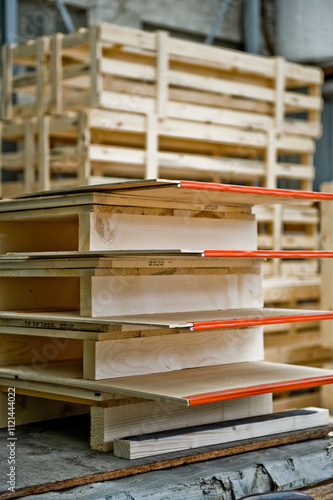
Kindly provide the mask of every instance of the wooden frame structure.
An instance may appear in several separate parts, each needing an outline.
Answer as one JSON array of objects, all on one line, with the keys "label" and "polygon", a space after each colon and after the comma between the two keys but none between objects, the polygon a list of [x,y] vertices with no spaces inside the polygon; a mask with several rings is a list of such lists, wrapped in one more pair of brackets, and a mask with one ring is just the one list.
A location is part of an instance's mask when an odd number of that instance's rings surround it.
[{"label": "wooden frame structure", "polygon": [[[250,209],[255,204],[333,201],[333,194],[182,181],[141,181],[72,189],[18,197],[0,202],[0,223],[4,242],[0,262],[0,289],[7,292],[1,294],[0,333],[3,349],[1,353],[0,386],[3,392],[13,384],[20,395],[91,405],[92,425],[91,441],[93,449],[112,449],[113,441],[127,434],[145,433],[147,415],[154,414],[152,430],[156,432],[204,424],[219,422],[228,410],[245,418],[271,413],[272,392],[326,385],[333,383],[333,374],[331,370],[280,364],[263,361],[263,338],[262,325],[303,322],[333,318],[331,311],[265,310],[259,267],[264,258],[333,257],[333,252],[256,251],[256,223]],[[53,224],[55,228],[45,250],[46,228]],[[111,239],[107,238],[114,216],[118,217]],[[198,241],[212,243],[211,249],[198,249]],[[172,418],[175,403],[185,410],[175,410],[180,419]],[[61,235],[66,234],[66,248],[60,248]],[[136,226],[140,228],[141,239],[133,238]],[[22,242],[24,233],[33,235],[33,240]],[[208,232],[200,233],[202,219]],[[165,243],[165,232],[170,248],[161,248]],[[203,408],[214,405],[212,414]],[[185,240],[188,248],[182,250]]]}]

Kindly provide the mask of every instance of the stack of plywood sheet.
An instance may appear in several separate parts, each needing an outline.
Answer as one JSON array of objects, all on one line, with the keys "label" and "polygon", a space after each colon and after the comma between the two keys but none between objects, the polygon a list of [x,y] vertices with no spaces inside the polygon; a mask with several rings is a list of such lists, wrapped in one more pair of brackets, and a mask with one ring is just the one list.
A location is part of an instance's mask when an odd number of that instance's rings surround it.
[{"label": "stack of plywood sheet", "polygon": [[[297,189],[310,190],[314,176],[313,156],[316,138],[321,134],[320,112],[322,107],[321,90],[323,75],[320,69],[288,62],[281,57],[264,57],[177,39],[164,32],[150,33],[121,26],[102,23],[67,35],[58,34],[17,45],[7,45],[3,47],[2,140],[14,144],[14,150],[1,154],[1,167],[11,180],[14,174],[18,179],[1,183],[3,195],[93,184],[118,179],[183,178],[193,180],[259,185],[274,189],[284,182],[293,182]],[[275,250],[314,250],[318,248],[318,207],[296,205],[289,207],[258,207],[259,248]],[[267,280],[264,286],[265,301],[270,307],[278,304],[292,307],[306,301],[313,308],[319,300],[321,279],[317,262],[306,260],[291,263],[282,259],[268,259],[262,267]],[[289,325],[267,329],[267,356],[287,361],[319,364],[328,360],[329,353],[324,350],[317,334],[320,325],[314,323],[305,331],[310,337],[297,337],[298,329]]]},{"label": "stack of plywood sheet", "polygon": [[[264,361],[263,325],[333,319],[333,313],[314,310],[264,309],[261,264],[265,257],[333,257],[333,252],[273,252],[256,250],[256,221],[251,209],[254,204],[287,203],[324,199],[333,201],[333,195],[185,181],[140,181],[28,195],[1,202],[0,313],[1,350],[0,389],[6,392],[13,387],[19,397],[56,400],[91,407],[91,447],[100,450],[115,449],[115,453],[127,458],[197,447],[287,431],[322,426],[328,423],[328,411],[309,409],[272,415],[272,392],[325,385],[333,382],[333,371]],[[25,418],[39,420],[37,408]],[[51,406],[40,418],[50,417]]]}]

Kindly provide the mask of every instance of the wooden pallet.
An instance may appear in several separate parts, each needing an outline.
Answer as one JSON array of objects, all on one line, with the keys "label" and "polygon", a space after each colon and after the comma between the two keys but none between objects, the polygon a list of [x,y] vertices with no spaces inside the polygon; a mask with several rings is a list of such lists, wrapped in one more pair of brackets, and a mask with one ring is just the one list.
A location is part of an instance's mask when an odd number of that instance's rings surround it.
[{"label": "wooden pallet", "polygon": [[[81,29],[69,35],[58,34],[17,45],[3,47],[4,82],[3,97],[3,118],[9,120],[19,116],[43,116],[45,112],[60,113],[80,107],[115,107],[126,112],[134,107],[147,114],[155,110],[160,118],[174,117],[175,110],[179,119],[179,101],[187,104],[181,108],[183,119],[206,121],[205,106],[230,109],[220,118],[231,126],[255,127],[266,130],[276,125],[280,131],[316,137],[320,130],[318,114],[321,108],[319,92],[323,79],[321,70],[284,61],[282,57],[272,58],[252,55],[176,39],[163,32],[150,33],[125,27],[102,23],[87,29]],[[35,101],[28,105],[12,105],[12,93],[31,92],[35,97]],[[34,69],[13,77],[13,64]],[[290,114],[308,113],[307,120],[291,120]],[[193,112],[193,103],[202,106],[202,113]]]},{"label": "wooden pallet", "polygon": [[[5,392],[13,383],[21,395],[90,405],[92,414],[125,424],[135,433],[142,432],[133,416],[157,413],[155,432],[169,429],[170,404],[183,408],[171,429],[183,427],[183,420],[189,421],[185,408],[194,406],[200,408],[194,415],[205,423],[209,413],[204,406],[239,398],[246,412],[248,397],[269,394],[255,410],[259,415],[271,399],[271,393],[328,384],[333,380],[332,370],[263,362],[262,324],[314,320],[333,317],[332,312],[262,311],[261,278],[257,271],[263,256],[287,257],[288,253],[256,251],[256,224],[249,209],[257,201],[264,203],[332,199],[333,195],[292,191],[175,181],[145,181],[51,193],[46,195],[37,194],[1,202],[1,218],[11,237],[6,239],[8,255],[0,257],[0,280],[6,292],[2,297],[2,307],[12,311],[1,314],[0,333],[3,347],[0,385]],[[169,250],[123,249],[125,239],[120,241],[118,250],[111,253],[99,250],[93,253],[89,247],[91,237],[105,231],[116,206],[124,218],[114,231],[117,236],[135,224],[139,215],[142,227],[151,229],[152,209],[157,210],[157,220],[175,234],[175,221],[182,226]],[[53,216],[56,224],[66,223],[66,232],[73,235],[74,248],[61,253],[57,247],[43,254],[39,244],[34,249],[36,253],[12,253],[18,240],[22,246],[22,228],[39,242],[46,239],[42,227],[49,226]],[[198,241],[206,241],[206,236],[198,231],[201,219],[214,238],[224,238],[215,240],[217,250],[197,250]],[[111,436],[106,439],[104,430],[94,446],[109,447],[115,437],[116,428],[111,428]],[[84,240],[89,252],[78,251],[78,227],[85,226]],[[192,236],[191,249],[179,250],[184,231]],[[96,225],[92,214],[96,208],[106,216]],[[144,245],[152,245],[148,230],[139,233],[146,234]],[[167,408],[159,412],[159,402],[168,402]],[[77,309],[75,316],[63,311],[67,309]],[[314,254],[332,257],[332,252]],[[310,252],[302,252],[301,256],[310,258]],[[217,232],[214,222],[222,223]],[[249,249],[243,250],[245,238]],[[233,310],[219,314],[228,307]],[[126,222],[126,216],[130,217],[131,225]],[[14,227],[11,222],[22,224]],[[58,307],[58,314],[51,309]]]},{"label": "wooden pallet", "polygon": [[[275,188],[279,180],[292,179],[298,182],[301,189],[311,189],[314,176],[313,158],[314,142],[312,138],[286,134],[277,136],[274,132],[256,131],[251,128],[229,127],[218,121],[219,114],[203,122],[173,118],[162,119],[152,125],[146,116],[136,110],[128,112],[109,110],[92,109],[59,116],[51,116],[9,122],[2,125],[2,140],[13,143],[18,151],[13,153],[3,153],[1,159],[2,168],[6,171],[20,172],[22,179],[15,183],[3,184],[4,194],[35,191],[65,186],[87,185],[112,178],[183,178],[216,182],[259,183],[264,186]],[[285,159],[288,154],[293,156],[290,162]]]}]

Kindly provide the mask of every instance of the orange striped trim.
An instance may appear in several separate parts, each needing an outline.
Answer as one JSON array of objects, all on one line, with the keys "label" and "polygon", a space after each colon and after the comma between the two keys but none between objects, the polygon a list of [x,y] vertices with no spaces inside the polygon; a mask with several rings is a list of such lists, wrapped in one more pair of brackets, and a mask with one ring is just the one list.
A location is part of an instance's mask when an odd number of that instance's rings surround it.
[{"label": "orange striped trim", "polygon": [[204,250],[204,257],[239,257],[272,258],[333,258],[333,251],[283,251],[285,250],[277,251],[255,250],[251,251],[235,250]]},{"label": "orange striped trim", "polygon": [[304,388],[325,385],[333,383],[333,374],[320,377],[313,377],[304,379],[273,383],[269,384],[264,384],[248,387],[239,388],[194,395],[187,396],[183,396],[183,399],[187,400],[189,405],[190,406],[237,398],[274,392],[299,389]]},{"label": "orange striped trim", "polygon": [[251,318],[236,319],[209,321],[193,322],[193,330],[201,330],[234,327],[242,327],[262,325],[301,322],[323,320],[333,320],[333,312],[331,313],[301,314],[297,315],[283,316],[278,317],[272,316],[273,317]]},{"label": "orange striped trim", "polygon": [[220,191],[239,193],[245,193],[257,195],[268,195],[280,197],[286,197],[317,200],[333,200],[333,194],[331,193],[314,192],[308,191],[302,191],[282,189],[274,189],[249,186],[244,186],[223,184],[191,181],[180,181],[180,187],[183,188],[202,189]]}]

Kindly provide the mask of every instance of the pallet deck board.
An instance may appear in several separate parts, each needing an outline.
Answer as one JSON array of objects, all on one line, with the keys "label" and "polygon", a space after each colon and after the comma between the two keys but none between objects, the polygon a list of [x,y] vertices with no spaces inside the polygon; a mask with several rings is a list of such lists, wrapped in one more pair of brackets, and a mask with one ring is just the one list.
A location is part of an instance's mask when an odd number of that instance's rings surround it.
[{"label": "pallet deck board", "polygon": [[169,400],[179,404],[189,406],[253,395],[328,384],[333,383],[333,371],[329,370],[265,362],[263,361],[239,363],[228,365],[187,369],[173,372],[134,376],[99,381],[82,379],[82,363],[64,362],[50,362],[41,372],[28,365],[0,367],[0,377],[16,378],[33,382],[35,381],[56,384],[65,388],[69,386],[119,394],[129,394],[136,397]]},{"label": "pallet deck board", "polygon": [[[87,339],[90,334],[95,339],[94,332],[112,332],[112,328],[121,336],[121,326],[123,332],[128,332],[127,327],[131,327],[132,332],[143,330],[147,327],[156,329],[156,335],[160,328],[170,329],[170,333],[174,330],[186,331],[217,328],[235,328],[264,324],[288,323],[293,321],[302,322],[312,321],[316,319],[332,319],[332,311],[312,310],[307,309],[259,308],[245,309],[247,308],[220,311],[201,311],[182,313],[154,314],[92,318],[79,316],[76,312],[68,312],[9,311],[0,311],[0,324],[2,328],[12,328],[14,334],[15,328],[19,328],[18,334],[35,335],[42,335],[44,330],[46,336],[56,335],[59,331],[64,335],[73,335],[77,338]],[[155,334],[152,329],[151,335]]]},{"label": "pallet deck board", "polygon": [[107,251],[103,250],[81,251],[35,252],[11,252],[0,255],[0,263],[5,262],[15,262],[16,265],[23,261],[30,264],[33,262],[40,263],[41,268],[46,260],[51,260],[59,265],[62,260],[70,262],[72,266],[78,267],[81,261],[85,268],[89,262],[105,264],[106,268],[109,261],[112,265],[112,258],[121,262],[120,258],[128,257],[135,261],[141,260],[142,263],[146,257],[150,258],[157,257],[162,260],[169,259],[171,264],[176,257],[181,257],[182,261],[186,262],[186,258],[192,258],[193,261],[200,262],[200,257],[214,257],[228,259],[227,262],[232,263],[234,258],[237,258],[236,265],[237,267],[239,260],[244,263],[249,259],[254,261],[270,258],[300,259],[315,258],[333,258],[333,251],[317,250],[309,251],[267,250],[237,250],[203,249],[192,250],[180,249],[173,249],[161,250],[157,249],[147,250],[142,249],[134,250],[113,250]]},{"label": "pallet deck board", "polygon": [[[136,196],[143,196],[149,198],[163,198],[178,201],[204,201],[212,199],[220,202],[243,205],[247,204],[252,205],[271,204],[275,202],[280,204],[307,201],[333,200],[333,194],[322,192],[300,191],[288,189],[274,189],[251,186],[244,186],[193,181],[165,180],[155,179],[157,180],[130,181],[112,184],[103,184],[91,186],[86,186],[74,187],[69,190],[65,188],[54,191],[50,190],[46,192],[30,193],[26,195],[13,196],[11,199],[21,201],[27,198],[42,198],[46,194],[46,200],[51,196],[72,195],[86,193],[95,193],[99,192],[110,193],[130,194]],[[8,200],[4,200],[0,206],[0,211],[4,210],[2,205]],[[202,200],[203,195],[202,193],[206,194],[204,200]]]}]

